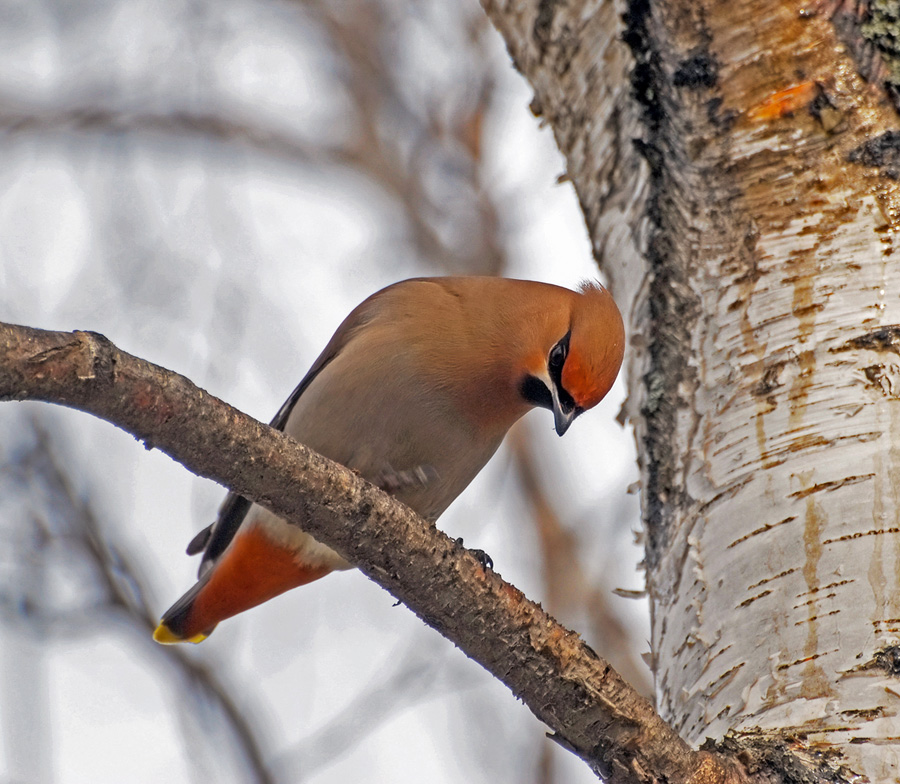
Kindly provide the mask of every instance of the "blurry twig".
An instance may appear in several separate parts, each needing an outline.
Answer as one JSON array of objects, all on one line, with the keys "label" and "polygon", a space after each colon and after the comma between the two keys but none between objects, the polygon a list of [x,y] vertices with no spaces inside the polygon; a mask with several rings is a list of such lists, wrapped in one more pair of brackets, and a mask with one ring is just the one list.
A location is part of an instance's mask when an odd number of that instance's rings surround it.
[{"label": "blurry twig", "polygon": [[[411,229],[413,243],[420,257],[446,272],[499,275],[506,260],[499,238],[499,216],[481,180],[482,123],[493,96],[493,69],[486,53],[483,32],[489,29],[485,17],[475,13],[468,22],[466,41],[471,50],[457,57],[476,71],[467,85],[469,100],[453,107],[452,119],[443,121],[438,107],[425,101],[414,105],[404,94],[397,69],[396,54],[385,42],[392,40],[394,22],[385,5],[373,2],[356,6],[353,13],[343,13],[333,4],[310,0],[302,2],[329,34],[334,52],[341,62],[345,89],[352,103],[355,135],[340,155],[340,162],[358,169],[399,203]],[[445,179],[453,180],[453,196],[449,199]]]},{"label": "blurry twig", "polygon": [[[29,609],[27,621],[33,626],[42,623],[52,631],[83,632],[87,629],[106,630],[110,624],[103,619],[114,615],[130,624],[152,653],[160,656],[164,651],[153,643],[151,637],[156,620],[146,601],[146,583],[136,562],[127,554],[111,543],[91,504],[74,489],[67,470],[57,456],[51,437],[39,419],[33,418],[31,422],[33,445],[4,470],[16,473],[15,479],[20,491],[29,493],[29,498],[41,495],[46,497],[47,514],[38,546],[45,552],[54,544],[62,547],[70,566],[76,553],[85,556],[102,594],[102,601],[92,604],[85,596],[83,613],[93,616],[88,621],[70,609],[58,613],[41,606],[46,597],[24,597],[24,603]],[[225,685],[208,666],[188,656],[184,649],[165,650],[165,661],[171,665],[171,674],[188,685],[188,689],[178,688],[179,697],[189,694],[194,698],[189,702],[178,701],[182,714],[202,715],[213,708],[226,723],[243,754],[248,767],[247,780],[268,784],[273,784],[275,780],[266,763],[260,742],[247,719]],[[21,622],[21,617],[7,613],[1,618],[8,623]],[[39,560],[33,568],[44,569],[47,565]]]},{"label": "blurry twig", "polygon": [[636,647],[627,626],[608,600],[615,588],[601,577],[595,582],[590,581],[581,562],[576,535],[566,527],[542,485],[534,453],[533,438],[525,422],[521,422],[510,434],[509,440],[522,489],[533,511],[544,560],[544,571],[548,609],[554,615],[567,619],[580,610],[586,613],[591,626],[592,644],[600,655],[607,660],[642,694],[650,697],[652,689],[647,668],[635,655]]},{"label": "blurry twig", "polygon": [[[576,535],[565,526],[542,484],[536,465],[533,433],[523,420],[509,433],[508,440],[520,485],[533,516],[539,539],[546,594],[545,604],[553,615],[569,620],[580,611],[585,614],[591,625],[591,642],[601,656],[607,659],[641,693],[647,696],[653,694],[647,667],[635,657],[636,646],[626,625],[611,605],[609,599],[614,587],[601,578],[597,583],[590,583],[581,562]],[[535,775],[536,784],[552,784],[556,780],[553,757],[557,752],[554,743],[545,742],[541,748]]]},{"label": "blurry twig", "polygon": [[[64,132],[121,133],[159,133],[187,140],[196,137],[209,141],[238,144],[264,154],[306,163],[314,162],[324,151],[320,143],[307,142],[298,135],[264,126],[257,118],[246,118],[231,110],[228,114],[194,113],[178,110],[158,113],[123,111],[101,106],[53,104],[44,106],[26,106],[11,98],[0,95],[0,127],[6,135]],[[324,149],[335,157],[340,151]]]},{"label": "blurry twig", "polygon": [[313,776],[318,771],[361,743],[366,737],[375,732],[394,714],[439,693],[441,684],[458,691],[462,673],[448,671],[447,648],[438,644],[436,639],[430,638],[426,644],[416,647],[408,647],[400,660],[395,655],[387,658],[397,663],[388,671],[379,673],[372,685],[360,693],[333,718],[278,757],[275,766],[286,781]]}]

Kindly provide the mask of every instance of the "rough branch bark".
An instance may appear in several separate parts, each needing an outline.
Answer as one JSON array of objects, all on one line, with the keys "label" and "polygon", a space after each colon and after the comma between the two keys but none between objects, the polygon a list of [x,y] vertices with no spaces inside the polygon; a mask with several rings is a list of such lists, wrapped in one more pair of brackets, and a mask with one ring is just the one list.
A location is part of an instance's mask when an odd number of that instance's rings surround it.
[{"label": "rough branch bark", "polygon": [[728,764],[710,755],[692,751],[618,675],[579,639],[457,544],[363,479],[204,392],[181,376],[119,351],[103,336],[89,332],[61,333],[0,324],[0,400],[37,400],[56,403],[91,413],[131,432],[149,448],[159,448],[196,473],[216,480],[295,522],[338,551],[503,682],[556,734],[558,739],[610,782],[717,782],[727,780]]}]

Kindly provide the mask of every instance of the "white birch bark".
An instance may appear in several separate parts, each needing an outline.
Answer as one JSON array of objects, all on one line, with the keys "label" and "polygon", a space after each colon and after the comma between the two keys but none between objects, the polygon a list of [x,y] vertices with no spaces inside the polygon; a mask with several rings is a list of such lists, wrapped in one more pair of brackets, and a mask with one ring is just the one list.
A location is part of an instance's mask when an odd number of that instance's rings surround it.
[{"label": "white birch bark", "polygon": [[[641,454],[658,705],[663,715],[694,745],[733,730],[743,736],[802,737],[811,749],[838,751],[841,764],[872,781],[895,781],[900,775],[900,686],[895,679],[900,655],[900,271],[894,250],[900,199],[893,163],[900,162],[900,143],[885,133],[899,122],[879,85],[865,83],[823,5],[775,2],[614,4],[544,2],[503,6],[484,0],[488,12],[506,38],[515,63],[535,87],[536,101],[552,124],[582,203],[595,248],[630,325],[629,408]],[[628,54],[614,27],[624,11],[627,41],[638,60],[630,87]],[[636,162],[630,137],[638,137],[650,169]]]}]

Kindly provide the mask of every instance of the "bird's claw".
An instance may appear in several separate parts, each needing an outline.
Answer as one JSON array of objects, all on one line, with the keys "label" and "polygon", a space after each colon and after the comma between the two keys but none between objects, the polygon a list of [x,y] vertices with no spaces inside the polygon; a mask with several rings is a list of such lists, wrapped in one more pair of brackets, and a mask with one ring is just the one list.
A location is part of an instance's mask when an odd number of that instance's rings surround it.
[{"label": "bird's claw", "polygon": [[438,473],[432,466],[421,465],[412,469],[401,471],[397,471],[389,467],[382,472],[375,483],[379,488],[391,495],[402,489],[415,486],[424,487],[438,479]]},{"label": "bird's claw", "polygon": [[480,549],[475,549],[465,548],[462,536],[454,540],[459,546],[465,549],[481,564],[483,568],[493,570],[493,560],[486,552]]}]

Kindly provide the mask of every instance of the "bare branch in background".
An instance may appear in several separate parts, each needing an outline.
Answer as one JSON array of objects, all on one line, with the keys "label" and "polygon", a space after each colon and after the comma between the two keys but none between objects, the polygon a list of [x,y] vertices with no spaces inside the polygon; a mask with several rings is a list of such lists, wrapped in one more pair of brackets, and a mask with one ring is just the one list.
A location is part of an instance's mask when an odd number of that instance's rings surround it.
[{"label": "bare branch in background", "polygon": [[[35,533],[28,551],[20,550],[15,557],[38,575],[53,568],[82,574],[86,565],[92,582],[82,585],[74,606],[69,595],[63,607],[54,606],[54,592],[4,597],[2,619],[9,628],[26,623],[33,629],[55,639],[105,632],[113,625],[128,624],[149,653],[165,662],[176,704],[185,725],[192,726],[211,709],[218,712],[228,727],[231,743],[236,743],[247,769],[246,780],[267,784],[275,782],[265,760],[264,746],[250,722],[246,708],[238,702],[212,668],[178,648],[165,657],[151,639],[157,620],[147,601],[147,582],[138,563],[111,540],[110,527],[102,525],[92,504],[76,491],[44,425],[34,417],[31,422],[28,447],[17,450],[16,460],[4,468],[10,491],[27,495],[35,508],[40,497],[43,515],[33,522]],[[191,740],[213,744],[218,738],[194,731]],[[196,752],[186,748],[186,758],[194,757]],[[36,583],[44,586],[48,580],[39,578]]]},{"label": "bare branch in background", "polygon": [[[605,580],[603,571],[594,584],[588,579],[579,551],[577,533],[562,523],[560,510],[554,505],[544,487],[537,466],[534,431],[524,422],[520,422],[510,433],[508,439],[519,481],[538,533],[546,594],[545,605],[554,616],[568,619],[580,613],[589,620],[591,627],[591,644],[598,654],[609,661],[638,692],[649,698],[653,695],[648,668],[637,655],[637,642],[625,621],[612,606],[610,600],[615,586]],[[544,743],[538,763],[537,776],[538,784],[552,784],[556,779],[553,762],[554,744]],[[594,519],[600,516],[602,510],[595,509]]]},{"label": "bare branch in background", "polygon": [[[595,584],[590,581],[583,564],[577,534],[564,524],[541,481],[534,449],[534,437],[523,421],[510,435],[510,443],[522,488],[534,515],[544,561],[543,568],[547,594],[546,603],[550,612],[566,618],[580,611],[586,613],[591,625],[592,645],[599,654],[610,661],[632,686],[649,698],[653,694],[648,670],[637,654],[637,646],[628,626],[609,602],[616,586],[604,580],[602,571]],[[595,517],[599,517],[602,510],[595,510]]]},{"label": "bare branch in background", "polygon": [[0,95],[0,126],[7,135],[35,135],[56,133],[159,134],[186,142],[194,138],[209,142],[236,145],[259,153],[300,163],[312,163],[324,153],[337,158],[342,154],[340,149],[329,150],[322,142],[313,143],[280,129],[269,127],[258,118],[241,117],[235,109],[226,114],[199,113],[184,111],[165,112],[157,114],[121,111],[112,108],[81,105],[26,106],[8,96]]},{"label": "bare branch in background", "polygon": [[[344,70],[344,84],[353,106],[355,136],[342,153],[340,162],[352,165],[380,186],[400,204],[412,231],[412,239],[420,257],[448,273],[500,275],[506,259],[499,237],[499,217],[483,182],[481,156],[483,121],[492,99],[493,77],[484,41],[490,26],[482,15],[471,15],[468,40],[471,47],[465,62],[477,71],[470,86],[472,100],[458,103],[452,116],[444,120],[441,105],[412,106],[402,93],[395,53],[387,48],[395,21],[387,6],[371,2],[351,13],[343,13],[332,5],[315,0],[304,4],[327,31]],[[469,195],[455,211],[449,205],[448,188],[441,178],[453,179],[453,192]],[[449,239],[440,229],[450,221]]]},{"label": "bare branch in background", "polygon": [[310,777],[361,741],[399,711],[417,705],[441,691],[459,690],[458,674],[444,655],[448,648],[437,645],[434,640],[425,645],[398,650],[397,655],[387,658],[392,664],[380,671],[371,686],[354,697],[331,721],[317,729],[292,747],[279,754],[274,764],[284,781],[294,781],[298,775]]}]

